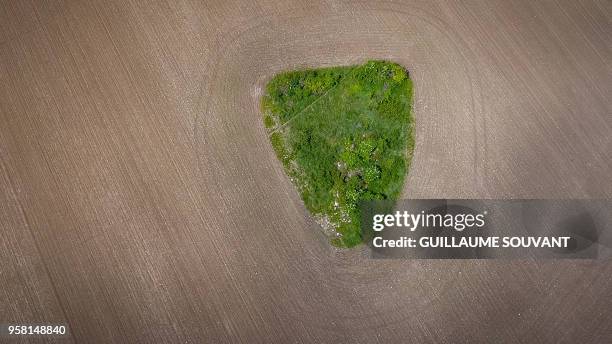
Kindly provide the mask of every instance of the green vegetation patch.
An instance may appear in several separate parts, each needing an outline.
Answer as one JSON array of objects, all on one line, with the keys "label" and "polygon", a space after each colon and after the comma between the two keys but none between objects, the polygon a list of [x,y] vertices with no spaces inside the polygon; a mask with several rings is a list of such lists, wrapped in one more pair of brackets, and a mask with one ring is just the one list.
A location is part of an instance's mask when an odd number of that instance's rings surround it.
[{"label": "green vegetation patch", "polygon": [[336,246],[351,247],[361,243],[359,202],[369,200],[395,200],[399,196],[412,154],[414,139],[411,112],[412,83],[405,69],[397,64],[385,61],[370,61],[362,65],[293,71],[276,75],[267,85],[262,101],[263,120],[273,147],[285,170],[296,186],[307,208],[315,217]]}]

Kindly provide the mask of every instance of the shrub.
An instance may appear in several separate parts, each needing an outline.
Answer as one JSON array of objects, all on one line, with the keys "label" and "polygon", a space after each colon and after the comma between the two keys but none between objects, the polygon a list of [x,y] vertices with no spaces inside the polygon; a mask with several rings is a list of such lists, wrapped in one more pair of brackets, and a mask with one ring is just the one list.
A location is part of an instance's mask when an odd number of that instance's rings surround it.
[{"label": "shrub", "polygon": [[337,235],[331,241],[335,246],[350,247],[361,242],[359,202],[366,200],[396,200],[401,191],[414,144],[410,108],[412,92],[412,84],[405,69],[394,63],[383,61],[369,61],[363,65],[295,71],[280,73],[269,82],[262,100],[264,123],[269,132],[271,143],[285,170],[295,183],[308,210],[320,218],[327,217]]}]

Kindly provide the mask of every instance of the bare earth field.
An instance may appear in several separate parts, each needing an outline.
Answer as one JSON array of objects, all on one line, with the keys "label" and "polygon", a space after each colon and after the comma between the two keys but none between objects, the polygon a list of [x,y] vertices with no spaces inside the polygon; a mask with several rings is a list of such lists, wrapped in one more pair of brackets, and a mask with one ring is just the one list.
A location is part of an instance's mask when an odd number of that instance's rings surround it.
[{"label": "bare earth field", "polygon": [[612,261],[501,261],[371,260],[363,249],[346,251],[333,249],[308,215],[268,141],[259,112],[261,88],[276,72],[288,69],[354,64],[373,58],[389,59],[407,66],[415,83],[416,150],[404,191],[405,198],[612,198],[612,2],[606,0],[420,1],[391,2],[315,1],[67,1],[1,0],[0,5],[0,323],[68,323],[73,335],[55,342],[226,343],[397,343],[420,342],[467,343],[612,343]]}]

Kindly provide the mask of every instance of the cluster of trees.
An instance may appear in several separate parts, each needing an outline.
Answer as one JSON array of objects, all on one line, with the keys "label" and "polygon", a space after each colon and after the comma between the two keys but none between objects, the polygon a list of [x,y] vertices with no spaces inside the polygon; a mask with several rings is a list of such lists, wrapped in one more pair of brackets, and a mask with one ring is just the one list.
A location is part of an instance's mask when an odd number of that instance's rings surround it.
[{"label": "cluster of trees", "polygon": [[413,146],[412,121],[410,112],[412,89],[412,84],[406,71],[399,65],[384,61],[370,61],[362,65],[282,73],[269,82],[262,103],[266,125],[271,131],[271,140],[275,151],[298,188],[306,206],[312,213],[326,216],[336,227],[337,236],[332,242],[337,246],[350,247],[361,242],[359,202],[366,200],[395,200],[401,191]]},{"label": "cluster of trees", "polygon": [[349,71],[351,67],[336,67],[311,70],[285,72],[277,75],[266,85],[266,92],[262,100],[263,109],[267,110],[276,116],[280,124],[287,122],[293,115],[297,114],[332,87],[336,85]]}]

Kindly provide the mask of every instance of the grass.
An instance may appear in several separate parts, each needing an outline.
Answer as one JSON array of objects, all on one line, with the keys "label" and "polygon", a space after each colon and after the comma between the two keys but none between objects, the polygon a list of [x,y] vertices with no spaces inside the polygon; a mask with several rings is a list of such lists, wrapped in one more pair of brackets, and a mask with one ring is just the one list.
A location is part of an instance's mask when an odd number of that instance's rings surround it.
[{"label": "grass", "polygon": [[330,234],[332,244],[341,247],[352,247],[362,242],[358,202],[370,200],[396,200],[401,191],[414,146],[413,121],[411,114],[412,83],[407,72],[400,65],[385,61],[369,61],[363,65],[292,71],[276,75],[267,85],[262,101],[263,119],[273,147],[285,170],[296,186],[308,210],[314,215]]}]

